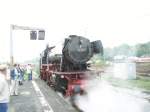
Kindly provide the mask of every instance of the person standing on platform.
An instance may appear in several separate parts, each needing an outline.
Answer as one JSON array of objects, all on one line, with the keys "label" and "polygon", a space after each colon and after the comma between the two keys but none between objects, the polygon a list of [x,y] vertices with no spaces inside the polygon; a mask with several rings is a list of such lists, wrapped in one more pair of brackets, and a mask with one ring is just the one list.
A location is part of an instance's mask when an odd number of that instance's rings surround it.
[{"label": "person standing on platform", "polygon": [[32,69],[30,64],[28,64],[27,68],[28,80],[32,80]]},{"label": "person standing on platform", "polygon": [[11,95],[18,95],[18,89],[19,77],[20,73],[18,72],[18,68],[17,64],[15,64],[13,70],[12,68],[11,79],[11,88],[10,92],[11,90]]},{"label": "person standing on platform", "polygon": [[7,78],[6,74],[7,76],[7,69],[4,65],[0,65],[0,112],[7,112],[8,110],[9,96],[9,89],[8,84],[6,78]]},{"label": "person standing on platform", "polygon": [[18,68],[17,68],[19,75],[19,85],[23,85],[23,71],[22,67],[18,64]]}]

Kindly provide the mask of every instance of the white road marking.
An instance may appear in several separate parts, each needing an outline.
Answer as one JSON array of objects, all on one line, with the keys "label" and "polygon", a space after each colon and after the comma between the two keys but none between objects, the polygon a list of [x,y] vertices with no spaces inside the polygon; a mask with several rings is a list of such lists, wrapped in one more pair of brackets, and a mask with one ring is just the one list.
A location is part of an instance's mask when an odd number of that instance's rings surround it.
[{"label": "white road marking", "polygon": [[33,86],[36,92],[37,96],[39,99],[42,106],[44,110],[44,112],[54,112],[52,108],[49,104],[45,98],[43,94],[38,86],[35,81],[32,81]]},{"label": "white road marking", "polygon": [[24,91],[19,94],[23,95],[28,95],[32,94],[28,91]]}]

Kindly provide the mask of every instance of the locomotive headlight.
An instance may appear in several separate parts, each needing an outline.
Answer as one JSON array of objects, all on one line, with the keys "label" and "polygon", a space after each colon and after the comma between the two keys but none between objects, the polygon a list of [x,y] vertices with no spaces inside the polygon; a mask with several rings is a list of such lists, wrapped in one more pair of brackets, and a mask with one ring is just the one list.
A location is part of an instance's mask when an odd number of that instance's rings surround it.
[{"label": "locomotive headlight", "polygon": [[55,74],[52,74],[52,77],[55,77]]},{"label": "locomotive headlight", "polygon": [[64,78],[64,75],[61,75],[61,78]]}]

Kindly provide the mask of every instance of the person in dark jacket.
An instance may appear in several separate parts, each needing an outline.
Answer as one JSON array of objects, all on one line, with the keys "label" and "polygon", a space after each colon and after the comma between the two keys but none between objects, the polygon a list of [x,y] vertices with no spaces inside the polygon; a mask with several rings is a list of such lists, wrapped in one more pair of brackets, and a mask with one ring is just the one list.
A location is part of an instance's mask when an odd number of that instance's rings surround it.
[{"label": "person in dark jacket", "polygon": [[13,95],[18,95],[18,91],[19,77],[20,73],[18,71],[18,67],[16,63],[14,66],[14,67],[11,72],[11,83],[10,94]]},{"label": "person in dark jacket", "polygon": [[23,85],[23,69],[19,64],[17,69],[19,74],[20,74],[19,77],[19,85]]}]

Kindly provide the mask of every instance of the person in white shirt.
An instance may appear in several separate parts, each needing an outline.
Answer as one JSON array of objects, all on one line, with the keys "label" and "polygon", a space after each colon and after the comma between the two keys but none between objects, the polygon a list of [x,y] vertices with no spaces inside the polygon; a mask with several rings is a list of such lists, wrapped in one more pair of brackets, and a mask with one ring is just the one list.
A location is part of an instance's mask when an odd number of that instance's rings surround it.
[{"label": "person in white shirt", "polygon": [[32,80],[32,68],[30,64],[29,65],[28,63],[27,68],[28,80]]},{"label": "person in white shirt", "polygon": [[0,112],[7,112],[8,110],[9,96],[9,89],[8,84],[6,78],[7,71],[6,66],[2,65],[0,65]]}]

